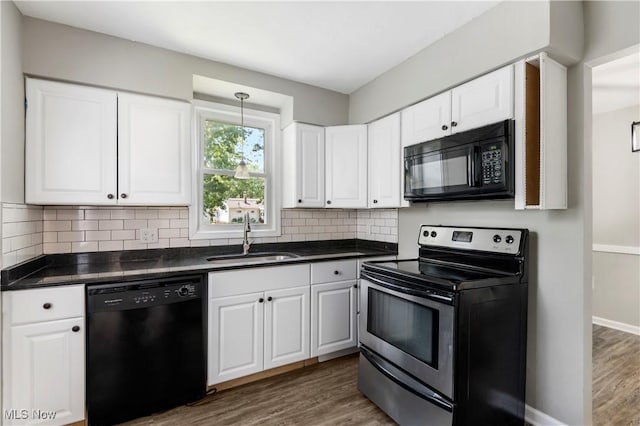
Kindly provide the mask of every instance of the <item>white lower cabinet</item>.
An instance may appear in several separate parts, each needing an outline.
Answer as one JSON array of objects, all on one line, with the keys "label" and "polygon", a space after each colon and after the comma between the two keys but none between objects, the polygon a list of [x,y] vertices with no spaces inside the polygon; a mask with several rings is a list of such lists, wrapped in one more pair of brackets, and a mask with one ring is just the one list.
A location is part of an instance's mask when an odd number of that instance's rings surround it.
[{"label": "white lower cabinet", "polygon": [[357,346],[357,259],[315,263],[311,265],[311,356],[320,356]]},{"label": "white lower cabinet", "polygon": [[56,425],[73,423],[85,419],[85,366],[84,291],[83,286],[66,287],[6,292],[3,296],[3,424],[17,425],[36,424],[49,424]]},{"label": "white lower cabinet", "polygon": [[309,281],[309,265],[293,265],[289,266],[216,272],[209,274],[209,339],[208,362],[208,384],[212,385],[272,368],[309,358],[309,324],[310,320],[309,307],[310,292]]},{"label": "white lower cabinet", "polygon": [[356,320],[357,296],[357,286],[355,280],[313,285],[311,292],[312,305],[311,342],[311,356],[318,356],[357,346],[357,324]]}]

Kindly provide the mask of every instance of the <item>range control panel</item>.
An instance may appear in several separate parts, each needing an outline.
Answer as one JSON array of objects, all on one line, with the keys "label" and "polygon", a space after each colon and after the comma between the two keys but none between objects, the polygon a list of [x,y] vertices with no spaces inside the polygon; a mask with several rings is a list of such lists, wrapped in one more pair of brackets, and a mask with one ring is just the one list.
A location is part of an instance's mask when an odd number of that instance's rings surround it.
[{"label": "range control panel", "polygon": [[425,247],[442,247],[483,251],[516,255],[520,253],[520,245],[522,237],[522,230],[516,229],[500,229],[451,227],[431,225],[421,225],[418,244]]}]

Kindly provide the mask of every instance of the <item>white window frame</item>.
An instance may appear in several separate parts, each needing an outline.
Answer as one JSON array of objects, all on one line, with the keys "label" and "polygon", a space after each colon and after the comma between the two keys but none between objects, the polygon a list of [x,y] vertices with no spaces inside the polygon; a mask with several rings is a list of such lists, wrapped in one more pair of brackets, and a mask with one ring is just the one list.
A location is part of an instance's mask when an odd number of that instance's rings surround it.
[{"label": "white window frame", "polygon": [[[193,100],[193,106],[194,152],[192,156],[192,165],[195,172],[192,187],[192,203],[189,208],[189,231],[190,239],[243,238],[243,224],[234,224],[214,225],[204,222],[202,213],[203,199],[203,178],[205,169],[204,162],[204,144],[203,135],[205,120],[212,120],[240,125],[240,107],[203,101]],[[250,175],[265,178],[265,197],[267,224],[251,224],[250,238],[273,237],[281,235],[280,216],[281,205],[280,176],[281,172],[278,162],[280,155],[280,116],[277,114],[244,108],[244,126],[264,129],[264,173],[250,173]]]}]

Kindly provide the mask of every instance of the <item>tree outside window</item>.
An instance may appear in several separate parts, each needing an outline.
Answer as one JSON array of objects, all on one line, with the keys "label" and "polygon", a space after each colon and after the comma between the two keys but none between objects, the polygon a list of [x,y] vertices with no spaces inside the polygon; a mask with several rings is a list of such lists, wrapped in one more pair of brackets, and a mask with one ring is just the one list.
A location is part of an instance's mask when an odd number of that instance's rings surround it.
[{"label": "tree outside window", "polygon": [[[204,155],[203,180],[202,214],[208,223],[217,225],[243,222],[245,213],[249,213],[250,221],[254,223],[266,223],[265,206],[265,172],[264,168],[265,136],[264,129],[245,127],[213,120],[205,120],[203,134]],[[233,177],[235,169],[244,156],[250,172],[250,179],[237,179]],[[244,155],[242,140],[244,132]]]}]

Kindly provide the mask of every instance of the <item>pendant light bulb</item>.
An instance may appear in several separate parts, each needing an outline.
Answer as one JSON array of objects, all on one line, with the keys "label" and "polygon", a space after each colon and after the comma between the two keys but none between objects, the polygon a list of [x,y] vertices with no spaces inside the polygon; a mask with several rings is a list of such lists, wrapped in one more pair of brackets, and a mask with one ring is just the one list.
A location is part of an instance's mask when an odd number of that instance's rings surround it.
[{"label": "pendant light bulb", "polygon": [[244,152],[244,119],[243,106],[244,100],[249,99],[249,94],[242,92],[235,92],[235,97],[240,100],[241,104],[241,127],[240,125],[241,138],[237,138],[240,140],[242,149],[242,158],[237,167],[235,171],[234,177],[237,179],[246,179],[250,178],[249,171],[247,165],[245,161]]}]

